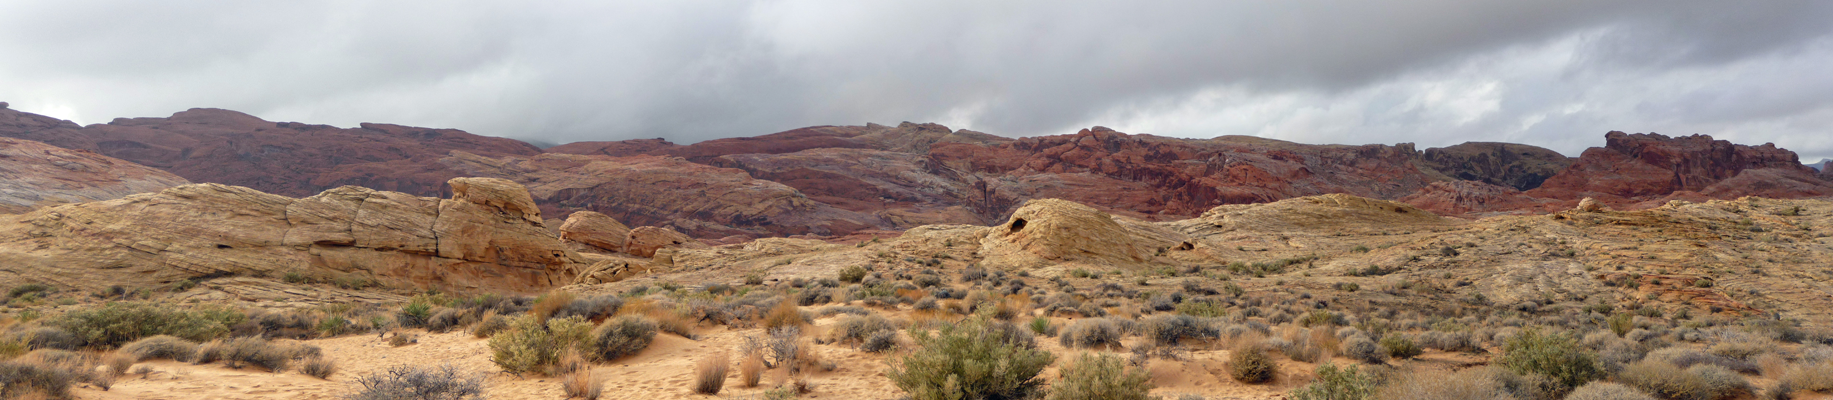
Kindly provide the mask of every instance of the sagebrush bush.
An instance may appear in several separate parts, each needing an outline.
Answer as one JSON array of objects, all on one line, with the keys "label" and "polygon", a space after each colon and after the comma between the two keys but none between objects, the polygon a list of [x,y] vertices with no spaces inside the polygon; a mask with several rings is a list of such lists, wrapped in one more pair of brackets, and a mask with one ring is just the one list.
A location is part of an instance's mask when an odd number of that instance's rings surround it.
[{"label": "sagebrush bush", "polygon": [[572,316],[579,316],[588,320],[597,321],[612,317],[617,313],[624,303],[623,299],[615,295],[597,295],[572,300],[554,311],[553,317],[560,318]]},{"label": "sagebrush bush", "polygon": [[1369,364],[1382,364],[1386,362],[1387,358],[1386,351],[1374,341],[1363,335],[1356,335],[1342,342],[1342,348],[1345,356],[1358,361]]},{"label": "sagebrush bush", "polygon": [[285,371],[293,357],[294,350],[285,346],[274,344],[264,339],[252,337],[242,337],[217,340],[205,343],[199,347],[195,363],[202,364],[221,362],[232,368],[241,368],[245,365],[254,365],[276,373]]},{"label": "sagebrush bush", "polygon": [[1715,400],[1727,397],[1743,390],[1748,390],[1748,383],[1740,376],[1723,367],[1704,364],[1685,369],[1663,362],[1654,360],[1644,360],[1628,365],[1616,378],[1629,385],[1663,398],[1677,400]]},{"label": "sagebrush bush", "polygon": [[1376,385],[1375,379],[1371,375],[1363,373],[1358,367],[1340,368],[1333,364],[1327,363],[1318,367],[1315,371],[1317,377],[1313,382],[1291,392],[1291,400],[1354,400],[1367,399],[1372,395]]},{"label": "sagebrush bush", "polygon": [[523,315],[512,320],[508,328],[492,336],[488,342],[493,354],[492,361],[508,372],[519,374],[531,372],[544,372],[558,361],[565,350],[585,342],[592,325],[580,317],[557,318],[543,321],[532,315]]},{"label": "sagebrush bush", "polygon": [[1044,368],[1055,361],[1054,355],[1035,348],[1035,344],[1024,340],[1032,337],[1011,324],[998,324],[985,317],[974,317],[958,323],[943,323],[934,334],[924,331],[911,331],[917,349],[895,361],[887,375],[899,388],[909,393],[914,400],[935,400],[969,398],[990,399],[1021,399],[1034,395],[1041,384],[1036,378]]},{"label": "sagebrush bush", "polygon": [[568,398],[580,398],[588,400],[597,400],[602,394],[603,386],[602,381],[593,378],[590,368],[585,368],[577,371],[573,371],[562,379],[563,390]]},{"label": "sagebrush bush", "polygon": [[807,320],[793,301],[779,301],[775,306],[771,307],[764,317],[764,327],[772,329],[787,326],[800,326],[806,324]]},{"label": "sagebrush bush", "polygon": [[1421,347],[1411,338],[1403,334],[1395,333],[1391,333],[1380,340],[1379,344],[1385,352],[1387,356],[1398,359],[1411,359],[1424,353]]},{"label": "sagebrush bush", "polygon": [[696,393],[712,395],[717,394],[723,388],[729,369],[729,360],[727,355],[723,353],[717,353],[706,358],[697,363],[694,373],[694,384],[693,388]]},{"label": "sagebrush bush", "polygon": [[859,283],[865,278],[868,272],[864,267],[858,266],[851,266],[841,269],[837,274],[838,281],[852,283]]},{"label": "sagebrush bush", "polygon": [[1085,318],[1077,321],[1063,328],[1058,336],[1060,344],[1065,348],[1119,347],[1123,332],[1120,325],[1110,318]]},{"label": "sagebrush bush", "polygon": [[119,351],[132,356],[138,361],[165,359],[184,362],[190,362],[197,356],[199,344],[182,338],[168,335],[157,335],[140,339],[121,347]]},{"label": "sagebrush bush", "polygon": [[538,297],[535,302],[530,311],[536,318],[544,321],[556,317],[557,312],[571,304],[578,296],[570,292],[556,290],[544,294]]},{"label": "sagebrush bush", "polygon": [[868,316],[852,316],[844,317],[834,323],[829,329],[829,341],[845,344],[862,344],[872,336],[881,332],[896,330],[891,321],[873,314]]},{"label": "sagebrush bush", "polygon": [[1177,314],[1173,315],[1157,315],[1142,321],[1139,327],[1140,333],[1156,345],[1162,346],[1175,345],[1186,339],[1214,340],[1220,337],[1220,330],[1213,325],[1190,315]]},{"label": "sagebrush bush", "polygon": [[7,340],[20,342],[26,350],[41,349],[75,350],[82,346],[82,341],[78,339],[76,335],[68,331],[54,327],[39,326],[21,329],[7,335]]},{"label": "sagebrush bush", "polygon": [[11,361],[0,361],[0,398],[12,399],[21,398],[31,394],[38,393],[51,398],[68,398],[69,388],[75,378],[69,371],[63,369],[37,363],[13,360]]},{"label": "sagebrush bush", "polygon": [[478,338],[487,338],[509,327],[510,318],[497,314],[491,313],[482,318],[473,330],[473,335]]},{"label": "sagebrush bush", "polygon": [[1277,365],[1266,353],[1261,346],[1250,344],[1236,346],[1231,352],[1231,357],[1229,367],[1230,376],[1237,381],[1250,384],[1256,384],[1270,382],[1276,377]]},{"label": "sagebrush bush", "polygon": [[1820,361],[1805,361],[1787,369],[1778,380],[1797,390],[1806,390],[1820,392],[1833,391],[1833,360],[1822,360]]},{"label": "sagebrush bush", "polygon": [[869,337],[860,345],[859,349],[863,351],[876,353],[890,350],[896,348],[898,344],[897,340],[898,336],[896,330],[887,330],[874,333]]},{"label": "sagebrush bush", "polygon": [[1438,370],[1423,370],[1404,375],[1393,381],[1380,387],[1372,398],[1382,400],[1413,400],[1417,399],[1444,400],[1497,400],[1514,399],[1499,380],[1489,370],[1482,368],[1468,368],[1454,372]]},{"label": "sagebrush bush", "polygon": [[201,342],[223,336],[229,332],[229,327],[241,323],[247,316],[233,309],[217,308],[182,309],[163,305],[135,302],[114,302],[97,307],[74,310],[50,320],[48,325],[70,332],[86,347],[109,348],[144,337],[159,335],[170,335]]},{"label": "sagebrush bush", "polygon": [[445,365],[435,368],[427,368],[399,365],[382,372],[363,376],[355,379],[363,389],[347,398],[353,400],[382,400],[427,399],[452,400],[483,399],[484,380],[481,375],[461,372],[451,365]]},{"label": "sagebrush bush", "polygon": [[658,329],[657,323],[647,317],[626,315],[607,322],[592,333],[589,350],[587,352],[588,357],[600,361],[611,361],[632,354],[647,348],[654,338]]},{"label": "sagebrush bush", "polygon": [[1154,387],[1147,372],[1139,368],[1128,368],[1120,357],[1104,354],[1083,353],[1076,360],[1061,369],[1061,378],[1051,385],[1046,400],[1134,400],[1157,399],[1148,392]]},{"label": "sagebrush bush", "polygon": [[1558,385],[1561,394],[1573,388],[1603,377],[1604,372],[1596,355],[1582,348],[1569,335],[1541,333],[1537,330],[1526,330],[1507,339],[1503,347],[1504,355],[1499,363],[1514,373],[1525,375],[1532,374],[1545,376]]},{"label": "sagebrush bush", "polygon": [[1589,383],[1574,390],[1563,400],[1657,400],[1656,398],[1631,387],[1615,383],[1598,381]]},{"label": "sagebrush bush", "polygon": [[334,361],[320,357],[315,356],[305,358],[300,367],[301,373],[321,379],[326,379],[337,371]]}]

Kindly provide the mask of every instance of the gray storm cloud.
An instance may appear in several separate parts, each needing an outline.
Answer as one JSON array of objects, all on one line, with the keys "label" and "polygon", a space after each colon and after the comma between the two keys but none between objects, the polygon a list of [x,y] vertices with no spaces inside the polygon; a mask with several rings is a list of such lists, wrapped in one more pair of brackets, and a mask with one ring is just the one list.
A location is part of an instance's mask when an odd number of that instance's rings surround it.
[{"label": "gray storm cloud", "polygon": [[1170,136],[1254,135],[1313,143],[1415,143],[1437,147],[1476,139],[1540,144],[1575,156],[1610,130],[1711,135],[1744,143],[1776,142],[1811,160],[1833,156],[1833,73],[1833,2],[1580,1],[1232,2],[925,1],[682,1],[662,2],[255,2],[9,1],[0,8],[0,98],[16,108],[94,124],[114,117],[159,116],[192,107],[226,107],[270,119],[349,125],[369,121],[440,127],[547,142],[664,137],[680,142],[766,133],[810,125],[926,120],[1008,136],[1061,134],[1092,125]]}]

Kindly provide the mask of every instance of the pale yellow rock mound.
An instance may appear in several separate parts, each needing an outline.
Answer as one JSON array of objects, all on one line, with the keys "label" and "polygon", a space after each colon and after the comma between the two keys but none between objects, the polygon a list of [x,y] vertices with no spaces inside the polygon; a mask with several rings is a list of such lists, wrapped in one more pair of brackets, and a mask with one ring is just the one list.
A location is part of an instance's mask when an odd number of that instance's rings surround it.
[{"label": "pale yellow rock mound", "polygon": [[1045,263],[1077,261],[1100,264],[1135,264],[1150,261],[1163,250],[1178,243],[1130,229],[1117,222],[1114,217],[1086,205],[1059,199],[1038,199],[1025,202],[1004,224],[992,227],[981,240],[981,254],[989,265],[1002,268],[1029,267]]}]

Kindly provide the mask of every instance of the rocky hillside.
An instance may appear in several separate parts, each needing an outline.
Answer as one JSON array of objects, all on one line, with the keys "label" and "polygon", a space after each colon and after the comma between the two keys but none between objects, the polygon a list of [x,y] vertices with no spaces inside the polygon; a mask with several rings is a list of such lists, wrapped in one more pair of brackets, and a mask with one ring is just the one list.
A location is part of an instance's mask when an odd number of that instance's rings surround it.
[{"label": "rocky hillside", "polygon": [[86,151],[65,149],[30,140],[0,138],[0,213],[21,213],[37,207],[61,204],[113,199],[136,193],[152,192],[189,183],[185,179],[163,171]]}]

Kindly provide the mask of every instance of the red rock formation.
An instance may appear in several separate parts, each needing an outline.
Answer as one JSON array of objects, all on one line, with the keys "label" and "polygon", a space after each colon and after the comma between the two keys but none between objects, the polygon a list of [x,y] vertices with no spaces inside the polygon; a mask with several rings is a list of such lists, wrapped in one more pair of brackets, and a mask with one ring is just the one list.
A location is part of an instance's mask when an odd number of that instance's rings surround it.
[{"label": "red rock formation", "polygon": [[1469,142],[1442,148],[1432,148],[1424,151],[1421,162],[1451,178],[1509,187],[1519,190],[1529,190],[1538,187],[1546,180],[1571,164],[1573,160],[1549,149],[1520,144],[1485,142]]},{"label": "red rock formation", "polygon": [[78,127],[71,123],[0,108],[0,136],[38,140],[67,148],[90,151],[165,170],[195,182],[213,182],[251,187],[266,192],[290,196],[304,196],[347,184],[428,196],[445,195],[445,180],[462,175],[435,162],[453,149],[492,156],[540,154],[540,149],[519,141],[475,135],[456,130],[419,128],[385,124],[363,124],[357,130],[287,122],[275,123],[233,111],[214,109],[192,109],[164,118],[121,118],[109,123]]},{"label": "red rock formation", "polygon": [[589,155],[626,156],[645,154],[657,154],[680,146],[661,138],[654,139],[636,139],[620,141],[597,141],[577,142],[559,145],[545,149],[544,152],[551,153]]},{"label": "red rock formation", "polygon": [[1767,143],[1760,146],[1739,145],[1702,135],[1672,137],[1656,134],[1629,134],[1614,131],[1606,134],[1606,146],[1586,150],[1576,162],[1548,180],[1540,187],[1525,193],[1530,196],[1563,199],[1593,197],[1607,204],[1617,206],[1658,199],[1679,192],[1698,192],[1713,198],[1733,198],[1747,196],[1787,198],[1833,195],[1833,184],[1815,177],[1813,171],[1800,163],[1796,154]]},{"label": "red rock formation", "polygon": [[1416,192],[1397,200],[1440,215],[1453,216],[1479,216],[1483,214],[1499,212],[1550,212],[1565,208],[1565,202],[1527,196],[1512,188],[1475,181],[1460,181],[1434,182]]},{"label": "red rock formation", "polygon": [[87,151],[66,149],[31,140],[0,138],[0,213],[18,213],[49,205],[113,199],[136,193],[156,192],[168,188],[189,183],[184,179],[166,172]]}]

